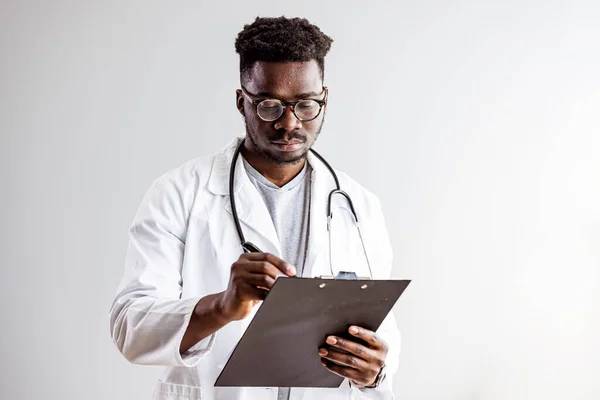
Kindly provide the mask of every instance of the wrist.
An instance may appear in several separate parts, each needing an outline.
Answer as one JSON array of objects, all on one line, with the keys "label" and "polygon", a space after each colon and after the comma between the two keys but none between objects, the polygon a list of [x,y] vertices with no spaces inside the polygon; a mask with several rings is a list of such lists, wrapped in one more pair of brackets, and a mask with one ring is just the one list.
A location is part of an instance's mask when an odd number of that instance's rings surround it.
[{"label": "wrist", "polygon": [[381,383],[385,377],[385,366],[383,366],[379,371],[373,382],[369,385],[363,387],[363,388],[368,389],[377,388]]},{"label": "wrist", "polygon": [[221,292],[216,294],[214,300],[212,304],[213,313],[215,317],[219,324],[224,325],[229,324],[227,323],[232,322],[232,318],[227,314],[225,306],[224,307],[225,301],[225,292]]}]

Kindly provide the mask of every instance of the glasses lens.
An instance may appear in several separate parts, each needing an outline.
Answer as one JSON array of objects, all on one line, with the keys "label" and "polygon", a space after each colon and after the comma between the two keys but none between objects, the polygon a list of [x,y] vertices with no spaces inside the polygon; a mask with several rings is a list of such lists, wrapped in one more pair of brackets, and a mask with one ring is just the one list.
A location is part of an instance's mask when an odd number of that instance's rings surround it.
[{"label": "glasses lens", "polygon": [[284,107],[280,102],[273,100],[265,100],[259,103],[257,108],[257,112],[260,118],[266,121],[273,121],[278,119],[282,115]]},{"label": "glasses lens", "polygon": [[311,100],[304,100],[297,103],[295,107],[295,112],[298,118],[302,120],[311,120],[317,117],[320,111],[320,105],[317,101]]}]

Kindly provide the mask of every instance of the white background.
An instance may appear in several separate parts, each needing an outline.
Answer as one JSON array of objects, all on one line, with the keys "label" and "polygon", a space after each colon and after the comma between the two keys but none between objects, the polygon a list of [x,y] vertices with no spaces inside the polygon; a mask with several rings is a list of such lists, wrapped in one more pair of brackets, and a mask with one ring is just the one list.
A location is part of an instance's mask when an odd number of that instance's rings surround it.
[{"label": "white background", "polygon": [[395,309],[403,336],[401,367],[395,378],[397,398],[447,400],[600,399],[600,134],[600,1],[400,1],[396,2],[270,1],[235,2],[171,1],[5,1],[0,2],[0,199],[1,399],[149,399],[160,368],[129,365],[110,342],[107,313],[122,274],[128,227],[147,187],[155,177],[193,157],[213,153],[244,130],[233,100],[238,81],[238,60],[233,43],[238,31],[257,16],[305,16],[336,40],[327,59],[326,82],[330,89],[330,105],[325,126],[317,147],[333,165],[354,177],[381,197],[395,252],[394,277],[414,279]]}]

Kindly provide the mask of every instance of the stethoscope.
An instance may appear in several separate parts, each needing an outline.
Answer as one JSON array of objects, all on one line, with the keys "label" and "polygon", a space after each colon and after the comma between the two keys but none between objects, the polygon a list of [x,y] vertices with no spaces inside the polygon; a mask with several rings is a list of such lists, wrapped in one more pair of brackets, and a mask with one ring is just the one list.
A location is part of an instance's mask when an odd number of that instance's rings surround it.
[{"label": "stethoscope", "polygon": [[[372,272],[369,260],[367,254],[357,215],[351,198],[345,191],[341,190],[339,180],[334,170],[331,166],[321,155],[311,148],[310,150],[327,168],[331,174],[335,182],[336,188],[331,191],[328,196],[327,211],[327,227],[329,242],[329,261],[331,274],[333,275],[332,259],[331,221],[333,217],[332,210],[332,199],[334,195],[342,195],[348,202],[361,243],[368,267],[372,279]],[[243,251],[246,253],[258,253],[262,252],[256,245],[246,240],[243,233],[238,216],[235,203],[234,190],[234,180],[235,168],[239,154],[246,139],[242,139],[236,149],[233,156],[230,168],[229,191],[231,208],[234,221]]]}]

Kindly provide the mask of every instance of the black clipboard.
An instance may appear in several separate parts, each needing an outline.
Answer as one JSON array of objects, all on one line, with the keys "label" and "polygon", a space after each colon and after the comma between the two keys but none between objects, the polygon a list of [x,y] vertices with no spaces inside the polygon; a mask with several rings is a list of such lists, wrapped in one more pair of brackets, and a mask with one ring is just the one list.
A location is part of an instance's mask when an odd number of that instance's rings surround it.
[{"label": "black clipboard", "polygon": [[319,347],[326,346],[325,339],[329,335],[351,338],[348,327],[355,325],[376,331],[408,285],[411,280],[372,280],[358,279],[351,272],[349,276],[334,278],[278,278],[232,353],[216,381],[215,387],[339,387],[344,380],[322,366],[318,353]]}]

